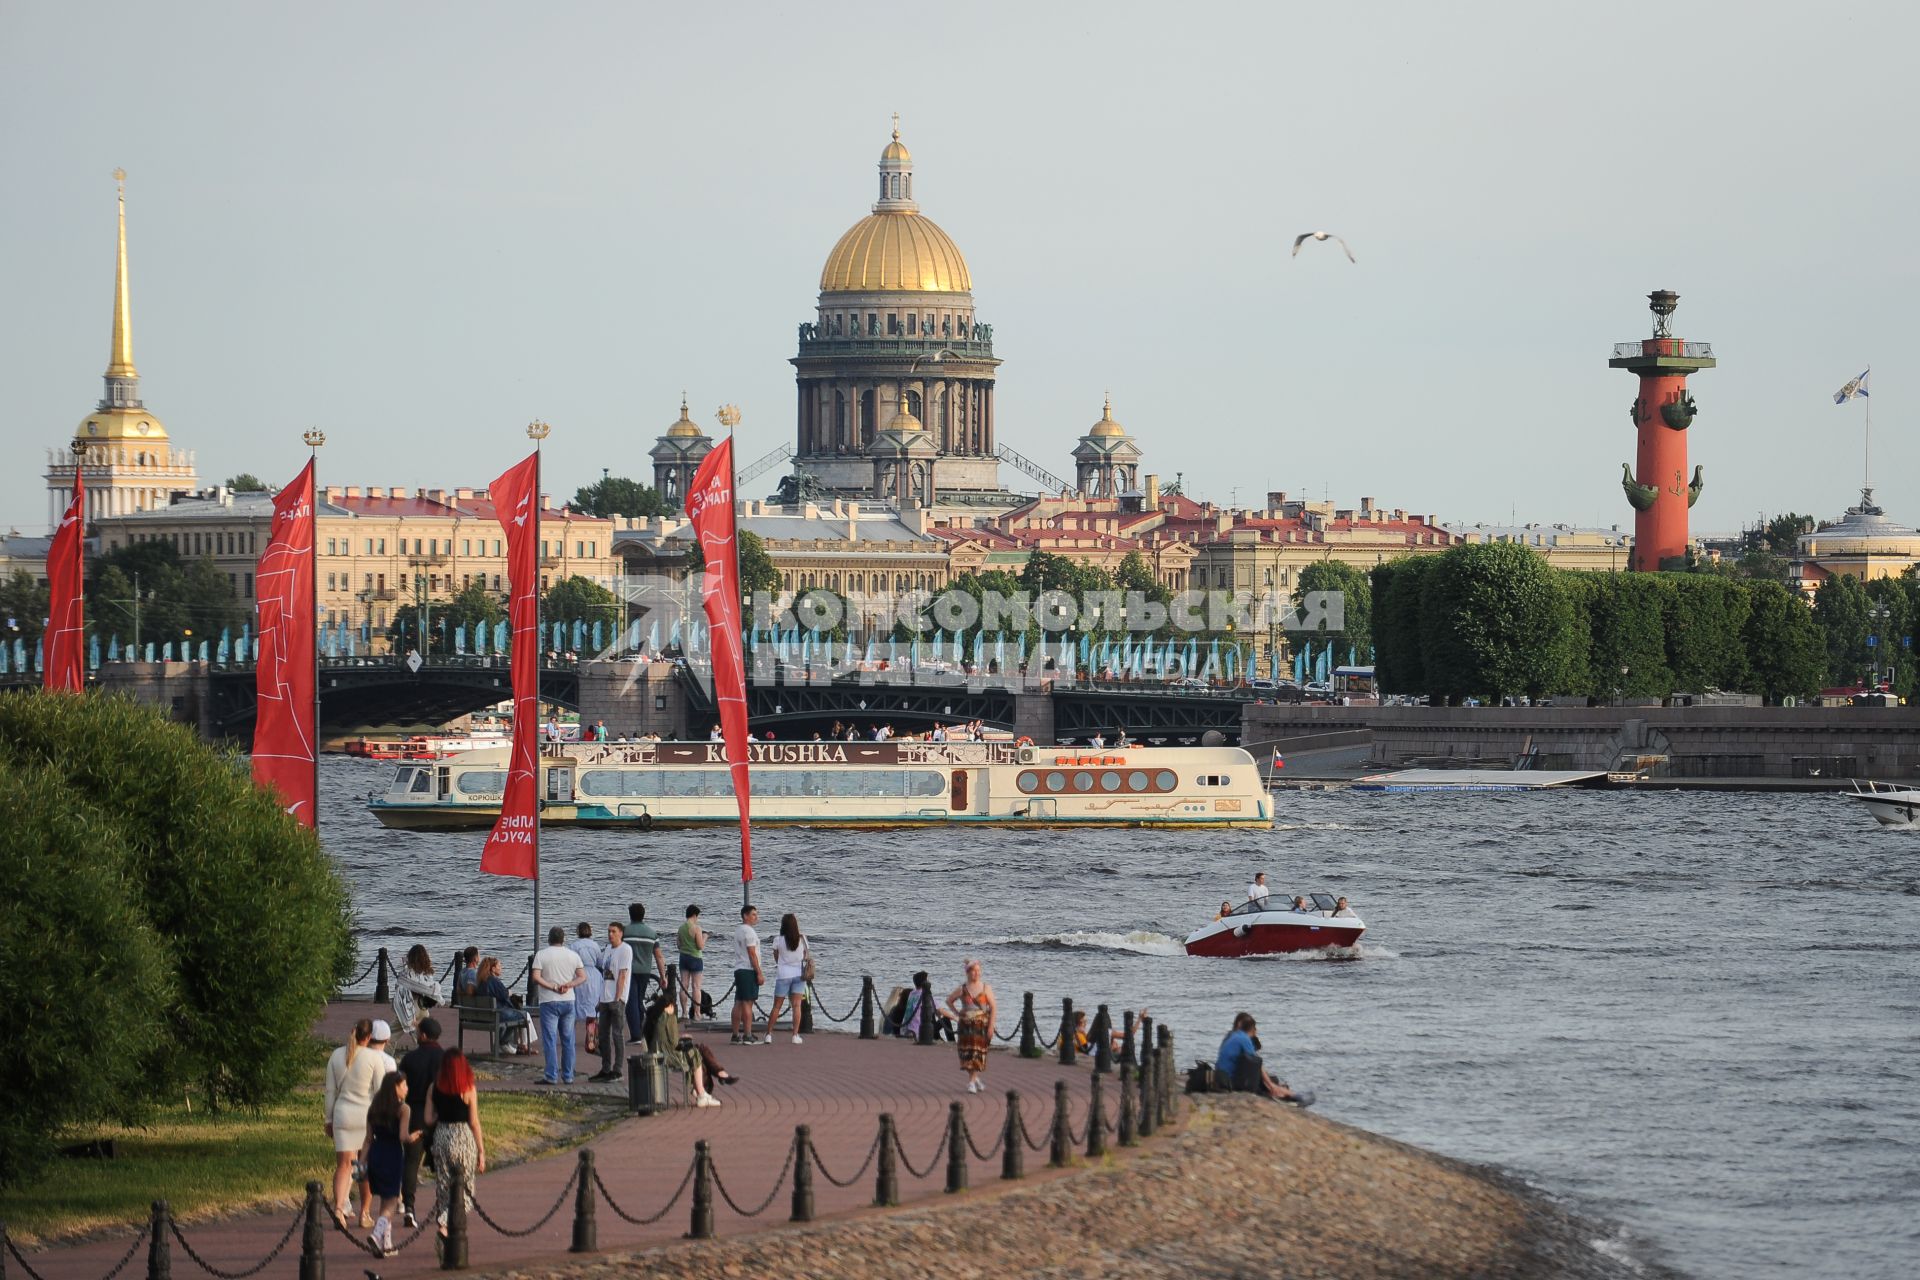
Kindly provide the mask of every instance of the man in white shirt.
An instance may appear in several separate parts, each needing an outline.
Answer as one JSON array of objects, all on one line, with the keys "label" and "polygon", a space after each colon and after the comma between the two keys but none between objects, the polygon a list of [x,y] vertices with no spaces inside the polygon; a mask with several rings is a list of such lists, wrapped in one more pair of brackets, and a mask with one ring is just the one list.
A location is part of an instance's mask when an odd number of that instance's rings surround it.
[{"label": "man in white shirt", "polygon": [[1257,872],[1253,882],[1248,886],[1247,897],[1250,902],[1255,902],[1264,906],[1269,896],[1266,872]]},{"label": "man in white shirt", "polygon": [[538,993],[544,1072],[541,1084],[573,1083],[576,1045],[574,1029],[575,1003],[572,991],[586,980],[579,955],[565,946],[565,930],[558,925],[549,929],[547,946],[535,954],[532,964],[532,978]]},{"label": "man in white shirt", "polygon": [[741,910],[741,922],[736,931],[734,959],[734,1003],[731,1017],[732,1043],[759,1044],[753,1033],[755,1006],[763,976],[759,938],[754,927],[758,918],[756,909],[749,904]]},{"label": "man in white shirt", "polygon": [[584,1053],[593,1054],[597,1048],[596,1036],[603,982],[601,971],[603,956],[602,947],[592,938],[592,925],[583,920],[577,927],[576,939],[567,945],[581,959],[585,980],[574,990],[576,1028],[584,1028]]},{"label": "man in white shirt", "polygon": [[608,925],[606,946],[602,953],[601,964],[604,985],[598,1012],[601,1071],[590,1078],[598,1083],[621,1079],[625,1062],[624,1045],[627,1018],[626,1011],[634,961],[633,947],[625,941],[625,926],[616,920]]},{"label": "man in white shirt", "polygon": [[1089,744],[1091,748],[1097,750],[1105,747],[1105,739],[1103,735],[1096,733],[1091,738]]}]

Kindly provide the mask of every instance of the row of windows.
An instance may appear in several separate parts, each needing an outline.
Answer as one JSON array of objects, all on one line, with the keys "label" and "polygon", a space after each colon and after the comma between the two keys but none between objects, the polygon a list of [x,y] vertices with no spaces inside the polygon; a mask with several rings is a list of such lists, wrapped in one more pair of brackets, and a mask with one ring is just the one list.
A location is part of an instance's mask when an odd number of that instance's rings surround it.
[{"label": "row of windows", "polygon": [[1177,777],[1171,770],[1134,770],[1025,770],[1018,776],[1017,785],[1024,794],[1092,793],[1096,791],[1107,793],[1167,793],[1177,789]]},{"label": "row of windows", "polygon": [[[945,774],[936,770],[858,769],[800,770],[756,770],[750,773],[751,794],[756,797],[938,797],[945,793]],[[642,769],[592,769],[582,772],[578,786],[580,794],[597,798],[730,797],[734,794],[728,770]]]},{"label": "row of windows", "polygon": [[255,535],[251,530],[238,532],[136,533],[129,540],[133,542],[165,542],[185,556],[257,554]]}]

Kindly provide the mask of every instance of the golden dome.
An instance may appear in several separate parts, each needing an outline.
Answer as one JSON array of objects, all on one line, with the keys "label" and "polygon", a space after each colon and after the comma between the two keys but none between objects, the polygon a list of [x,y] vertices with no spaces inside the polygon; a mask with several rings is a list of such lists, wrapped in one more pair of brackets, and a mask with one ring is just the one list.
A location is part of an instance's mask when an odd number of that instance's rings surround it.
[{"label": "golden dome", "polygon": [[873,213],[850,228],[833,248],[821,273],[821,292],[894,292],[970,293],[971,283],[968,267],[956,243],[931,220],[915,212],[893,211]]},{"label": "golden dome", "polygon": [[665,434],[669,437],[690,438],[699,436],[703,434],[699,426],[690,420],[687,401],[684,392],[680,410],[680,418],[668,428]]},{"label": "golden dome", "polygon": [[911,164],[911,154],[901,141],[897,129],[892,136],[892,141],[882,150],[881,163],[895,162],[903,164]]},{"label": "golden dome", "polygon": [[114,407],[97,409],[85,416],[74,432],[76,440],[94,442],[116,441],[161,443],[168,440],[168,434],[158,417],[143,408]]},{"label": "golden dome", "polygon": [[1088,435],[1103,438],[1126,436],[1125,429],[1112,418],[1110,397],[1104,401],[1102,419],[1090,428]]}]

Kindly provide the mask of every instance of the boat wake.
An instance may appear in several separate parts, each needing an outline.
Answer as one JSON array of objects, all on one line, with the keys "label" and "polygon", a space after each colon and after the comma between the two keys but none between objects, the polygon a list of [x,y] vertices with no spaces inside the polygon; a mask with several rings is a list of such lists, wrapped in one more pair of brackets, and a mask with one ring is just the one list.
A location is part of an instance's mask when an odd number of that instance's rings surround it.
[{"label": "boat wake", "polygon": [[1077,930],[1062,933],[995,939],[994,944],[1052,949],[1090,949],[1119,951],[1145,955],[1174,956],[1185,954],[1181,940],[1154,931],[1138,930],[1124,933],[1111,931]]}]

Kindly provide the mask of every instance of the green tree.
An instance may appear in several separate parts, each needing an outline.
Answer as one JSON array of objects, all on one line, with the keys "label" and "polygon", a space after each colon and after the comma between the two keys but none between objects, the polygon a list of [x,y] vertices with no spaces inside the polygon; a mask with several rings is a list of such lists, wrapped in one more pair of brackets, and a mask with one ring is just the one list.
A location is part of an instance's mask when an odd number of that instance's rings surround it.
[{"label": "green tree", "polygon": [[554,584],[541,602],[541,618],[549,628],[555,622],[570,625],[577,620],[586,622],[590,631],[594,621],[616,627],[624,624],[624,608],[613,592],[581,575],[573,575]]},{"label": "green tree", "polygon": [[1428,684],[1445,696],[1489,695],[1495,699],[1523,694],[1536,697],[1563,689],[1573,667],[1572,609],[1557,574],[1532,549],[1512,542],[1459,545],[1440,556],[1438,566],[1423,583],[1421,612],[1425,643],[1423,659]]},{"label": "green tree", "polygon": [[1417,695],[1434,692],[1426,676],[1421,608],[1425,580],[1437,566],[1439,557],[1431,555],[1405,557],[1376,566],[1369,574],[1377,686],[1387,693]]},{"label": "green tree", "polygon": [[244,472],[226,479],[225,487],[234,492],[265,492],[268,486],[251,473]]},{"label": "green tree", "polygon": [[1773,516],[1766,523],[1760,537],[1762,548],[1778,556],[1791,557],[1797,554],[1799,536],[1814,531],[1816,522],[1813,517],[1790,513]]},{"label": "green tree", "polygon": [[[0,808],[8,817],[0,827],[0,999],[21,1028],[31,1027],[31,1050],[8,1053],[0,1063],[0,1083],[8,1102],[0,1111],[0,1186],[16,1184],[38,1172],[53,1155],[62,1128],[93,1121],[139,1122],[155,1089],[145,1070],[160,1048],[166,1031],[163,1013],[178,1001],[164,947],[147,918],[123,831],[112,817],[45,763],[10,764],[0,771]],[[44,962],[52,946],[59,947],[59,963]]]},{"label": "green tree", "polygon": [[1775,700],[1788,696],[1807,697],[1817,692],[1823,682],[1827,660],[1825,636],[1811,611],[1795,591],[1777,582],[1754,582],[1748,588],[1750,607],[1743,633],[1749,666],[1749,688]]},{"label": "green tree", "polygon": [[1665,619],[1667,603],[1673,593],[1669,575],[1646,573],[1593,574],[1569,573],[1564,580],[1574,598],[1583,598],[1586,617],[1585,658],[1580,680],[1569,688],[1596,697],[1667,697],[1676,685],[1669,662]]},{"label": "green tree", "polygon": [[1366,572],[1347,564],[1324,558],[1307,566],[1299,574],[1294,603],[1304,611],[1306,595],[1316,592],[1341,593],[1344,621],[1339,629],[1318,626],[1308,638],[1317,640],[1331,637],[1336,641],[1338,650],[1354,649],[1363,663],[1375,649],[1373,625],[1373,595],[1371,579]]},{"label": "green tree", "polygon": [[[771,599],[778,600],[782,587],[781,575],[760,537],[751,531],[742,530],[737,533],[737,553],[743,604],[749,604],[756,593],[766,593]],[[697,578],[704,571],[704,553],[697,539],[691,540],[687,556],[688,572]]]},{"label": "green tree", "polygon": [[1074,592],[1081,580],[1075,564],[1066,558],[1037,548],[1031,552],[1019,576],[1020,588],[1035,595],[1043,591],[1056,590]]},{"label": "green tree", "polygon": [[43,633],[50,610],[49,588],[24,569],[16,569],[0,586],[0,642],[10,647],[15,639],[21,639],[29,653],[34,649]]},{"label": "green tree", "polygon": [[398,640],[405,640],[409,647],[417,647],[423,619],[431,629],[430,652],[452,652],[455,629],[465,627],[471,651],[476,625],[490,627],[506,618],[506,604],[480,582],[475,580],[446,601],[430,603],[424,610],[416,603],[396,610],[389,633]]},{"label": "green tree", "polygon": [[1676,575],[1667,585],[1663,616],[1667,665],[1673,673],[1674,689],[1689,692],[1745,689],[1749,682],[1749,667],[1744,632],[1751,608],[1751,594],[1740,583],[1712,575]]},{"label": "green tree", "polygon": [[1827,658],[1826,678],[1830,687],[1853,686],[1864,680],[1870,656],[1867,638],[1869,634],[1871,600],[1859,579],[1845,575],[1836,575],[1821,583],[1815,594],[1813,615],[1823,634]]},{"label": "green tree", "polygon": [[578,489],[571,504],[573,509],[603,518],[624,517],[643,518],[673,514],[673,506],[654,488],[627,477],[608,476],[592,484]]},{"label": "green tree", "polygon": [[139,597],[141,642],[163,644],[217,642],[223,629],[236,635],[252,614],[240,598],[231,579],[208,557],[183,561],[168,543],[152,541],[122,546],[93,559],[88,566],[91,585],[87,607],[95,631],[133,644],[133,597]]},{"label": "green tree", "polygon": [[[103,897],[88,926],[57,930],[49,919],[9,914],[0,930],[0,969],[28,985],[8,1011],[21,1025],[38,1028],[61,987],[47,971],[49,947],[58,944],[61,967],[87,978],[88,1054],[127,1052],[136,1061],[136,1097],[176,1096],[189,1083],[210,1107],[260,1106],[290,1093],[309,1069],[313,1013],[350,973],[354,952],[347,890],[313,834],[284,813],[275,798],[255,789],[241,758],[214,750],[152,709],[118,698],[24,693],[0,700],[0,777],[30,777],[29,789],[53,796],[48,815],[36,820],[46,840],[10,845],[0,862],[29,874],[65,876],[83,862],[125,887],[159,944],[173,985],[163,997],[143,974],[129,971],[138,944],[117,927],[123,908]],[[104,1018],[107,1010],[146,1014],[123,1028]],[[109,989],[130,982],[136,999]],[[5,907],[12,914],[20,899],[7,891]],[[0,800],[11,819],[19,810],[11,800]],[[88,860],[117,853],[118,863]]]}]

